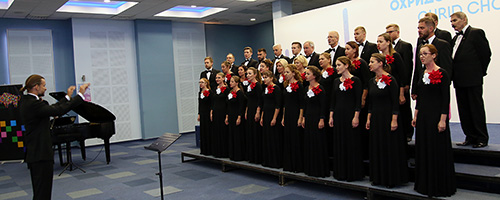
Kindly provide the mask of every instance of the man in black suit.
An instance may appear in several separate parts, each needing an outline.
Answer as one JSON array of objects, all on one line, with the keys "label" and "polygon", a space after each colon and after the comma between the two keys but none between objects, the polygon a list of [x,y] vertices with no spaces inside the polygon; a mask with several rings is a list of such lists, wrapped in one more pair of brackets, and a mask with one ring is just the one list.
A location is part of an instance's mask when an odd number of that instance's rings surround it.
[{"label": "man in black suit", "polygon": [[355,28],[354,33],[354,37],[356,42],[358,43],[359,47],[360,56],[359,57],[369,63],[370,58],[373,53],[378,53],[377,45],[373,43],[366,41],[366,30],[363,26],[359,26]]},{"label": "man in black suit", "polygon": [[310,41],[306,41],[303,46],[304,48],[304,50],[305,56],[308,62],[308,66],[315,66],[319,69],[321,69],[320,65],[319,64],[319,54],[318,54],[313,50],[315,49],[314,42]]},{"label": "man in black suit", "polygon": [[438,38],[434,35],[434,30],[435,28],[434,23],[431,18],[424,17],[419,20],[418,27],[418,31],[419,37],[418,41],[422,41],[418,45],[416,49],[415,56],[415,64],[413,78],[412,88],[411,95],[413,100],[416,100],[418,94],[418,90],[417,86],[418,80],[425,69],[425,66],[422,65],[419,54],[421,46],[427,44],[433,44],[436,48],[438,50],[438,54],[436,60],[436,64],[440,67],[444,69],[450,74],[452,74],[452,68],[451,47],[449,43],[442,39]]},{"label": "man in black suit", "polygon": [[434,21],[435,27],[436,27],[434,32],[436,36],[437,37],[446,41],[450,43],[451,45],[451,36],[450,32],[446,31],[447,30],[442,30],[438,28],[438,16],[435,14],[430,12],[425,14],[425,17],[429,17]]},{"label": "man in black suit", "polygon": [[245,61],[242,62],[240,66],[244,65],[245,66],[248,68],[251,67],[257,68],[258,62],[258,61],[252,58],[253,52],[252,48],[250,47],[245,47],[244,50],[244,55]]},{"label": "man in black suit", "polygon": [[262,48],[258,49],[258,62],[259,64],[264,60],[267,58],[267,53],[265,48]]},{"label": "man in black suit", "polygon": [[291,47],[292,55],[293,55],[291,59],[289,60],[292,61],[288,64],[292,64],[296,57],[300,55],[301,55],[302,48],[302,44],[300,42],[294,41],[296,42],[292,42]]},{"label": "man in black suit", "polygon": [[231,53],[229,53],[226,57],[226,62],[227,60],[230,64],[231,63],[230,71],[235,75],[238,76],[238,66],[236,66],[234,65],[235,59],[234,55]]},{"label": "man in black suit", "polygon": [[217,86],[216,79],[215,81],[216,74],[221,72],[213,68],[213,60],[211,57],[207,57],[204,59],[204,63],[206,70],[202,71],[200,75],[200,79],[202,78],[206,78],[209,80],[210,84],[210,88],[216,88]]},{"label": "man in black suit", "polygon": [[486,125],[486,118],[483,99],[483,77],[487,75],[487,69],[491,59],[491,50],[487,39],[483,30],[478,28],[474,28],[469,25],[467,17],[464,12],[455,12],[450,17],[451,25],[457,33],[452,40],[453,52],[452,51],[453,61],[453,70],[452,79],[454,84],[459,114],[462,128],[466,138],[464,142],[457,144],[463,146],[472,144],[474,148],[479,148],[487,146],[489,138]]},{"label": "man in black suit", "polygon": [[343,56],[345,56],[345,48],[341,47],[338,43],[339,39],[339,33],[336,31],[331,31],[328,33],[327,40],[330,47],[330,48],[325,51],[326,53],[330,53],[332,66],[335,66],[335,63],[338,57]]},{"label": "man in black suit", "polygon": [[390,34],[395,51],[398,52],[401,56],[405,65],[407,74],[405,76],[407,81],[404,88],[404,96],[407,100],[404,104],[400,105],[400,115],[402,119],[403,123],[401,126],[403,130],[407,136],[407,141],[411,141],[414,133],[414,129],[411,124],[412,118],[411,104],[409,100],[410,99],[409,88],[411,78],[413,69],[413,48],[411,44],[405,41],[401,40],[400,35],[400,30],[398,24],[390,24],[386,26],[386,33]]},{"label": "man in black suit", "polygon": [[273,46],[273,51],[275,56],[273,60],[273,73],[277,78],[279,75],[278,71],[276,67],[276,63],[278,60],[283,58],[284,59],[289,63],[290,63],[290,58],[282,54],[282,49],[281,44],[277,44]]},{"label": "man in black suit", "polygon": [[26,79],[25,85],[21,90],[22,92],[27,91],[27,95],[23,95],[20,105],[20,111],[25,123],[26,135],[25,139],[26,145],[26,161],[30,170],[33,193],[33,199],[51,199],[52,184],[53,176],[54,153],[52,149],[52,144],[50,128],[50,116],[59,116],[65,114],[72,108],[82,103],[84,99],[83,94],[90,84],[83,84],[80,88],[78,95],[72,98],[69,96],[75,91],[75,86],[69,86],[66,97],[54,105],[49,105],[48,102],[41,99],[46,91],[46,83],[44,78],[39,75],[32,75]]}]

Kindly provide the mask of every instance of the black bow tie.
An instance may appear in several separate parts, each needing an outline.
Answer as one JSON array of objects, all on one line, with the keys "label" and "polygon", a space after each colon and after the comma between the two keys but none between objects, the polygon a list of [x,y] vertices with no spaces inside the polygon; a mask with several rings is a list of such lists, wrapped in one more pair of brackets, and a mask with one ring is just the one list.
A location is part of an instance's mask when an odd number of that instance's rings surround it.
[{"label": "black bow tie", "polygon": [[281,57],[275,57],[275,59],[279,59]]},{"label": "black bow tie", "polygon": [[206,72],[211,72],[211,70],[206,70]]},{"label": "black bow tie", "polygon": [[364,46],[364,43],[360,43],[357,45],[361,46]]},{"label": "black bow tie", "polygon": [[422,39],[422,44],[424,45],[429,44],[429,41],[424,39],[423,41]]},{"label": "black bow tie", "polygon": [[304,57],[309,58],[312,56],[312,55],[312,54],[308,56],[307,55]]},{"label": "black bow tie", "polygon": [[396,45],[396,42],[394,41],[391,43],[394,45]]},{"label": "black bow tie", "polygon": [[457,37],[459,35],[463,35],[464,34],[463,31],[458,31],[460,32],[456,32]]},{"label": "black bow tie", "polygon": [[329,48],[328,52],[335,52],[335,49],[333,48]]},{"label": "black bow tie", "polygon": [[248,62],[249,60],[250,59],[246,59],[245,62]]}]

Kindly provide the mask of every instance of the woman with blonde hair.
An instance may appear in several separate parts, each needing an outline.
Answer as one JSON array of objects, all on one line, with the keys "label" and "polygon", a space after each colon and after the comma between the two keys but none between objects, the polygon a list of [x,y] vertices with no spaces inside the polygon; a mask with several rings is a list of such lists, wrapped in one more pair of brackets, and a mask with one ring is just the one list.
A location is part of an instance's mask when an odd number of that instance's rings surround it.
[{"label": "woman with blonde hair", "polygon": [[200,90],[198,96],[198,119],[197,119],[200,123],[200,153],[204,155],[211,155],[211,136],[212,131],[211,128],[210,114],[212,94],[211,93],[209,80],[206,78],[202,78],[199,80]]},{"label": "woman with blonde hair", "polygon": [[261,76],[259,71],[255,67],[250,67],[247,71],[246,76],[248,79],[249,84],[245,92],[248,99],[246,109],[245,115],[246,125],[246,158],[249,162],[253,163],[260,164],[262,160],[262,127],[260,126],[261,112],[261,106],[260,104],[262,96],[262,91]]}]

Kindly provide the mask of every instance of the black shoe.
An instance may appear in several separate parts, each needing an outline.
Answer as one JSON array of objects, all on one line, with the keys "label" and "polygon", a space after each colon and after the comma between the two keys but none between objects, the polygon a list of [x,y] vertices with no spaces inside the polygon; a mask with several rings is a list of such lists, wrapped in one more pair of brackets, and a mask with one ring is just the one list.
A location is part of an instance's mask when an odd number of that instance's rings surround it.
[{"label": "black shoe", "polygon": [[473,145],[472,147],[475,148],[482,148],[487,146],[487,144],[485,143],[480,142],[478,143]]},{"label": "black shoe", "polygon": [[472,145],[472,142],[471,142],[467,140],[465,140],[465,141],[461,143],[458,143],[455,145],[460,146],[465,146]]}]

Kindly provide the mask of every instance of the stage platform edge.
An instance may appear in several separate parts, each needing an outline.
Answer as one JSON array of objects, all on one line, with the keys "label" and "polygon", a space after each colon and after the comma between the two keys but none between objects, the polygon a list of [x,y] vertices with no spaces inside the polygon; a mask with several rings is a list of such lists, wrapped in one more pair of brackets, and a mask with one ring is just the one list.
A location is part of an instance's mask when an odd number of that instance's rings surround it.
[{"label": "stage platform edge", "polygon": [[457,189],[457,193],[451,197],[437,198],[433,198],[420,194],[413,190],[414,185],[413,181],[402,186],[391,188],[376,186],[371,185],[367,177],[362,181],[357,181],[349,182],[336,180],[332,176],[324,178],[311,177],[302,173],[297,173],[285,171],[278,169],[265,167],[259,164],[255,164],[244,161],[233,161],[226,158],[217,158],[200,154],[200,149],[193,149],[195,150],[181,152],[181,161],[184,163],[195,161],[206,161],[221,164],[221,172],[227,172],[233,169],[245,169],[271,175],[278,177],[278,185],[286,186],[287,179],[296,180],[313,183],[362,192],[365,192],[367,199],[371,200],[377,197],[389,197],[401,199],[413,199],[417,200],[426,199],[471,199],[471,198],[484,200],[489,199],[500,199],[500,194],[488,193],[461,189]]}]

